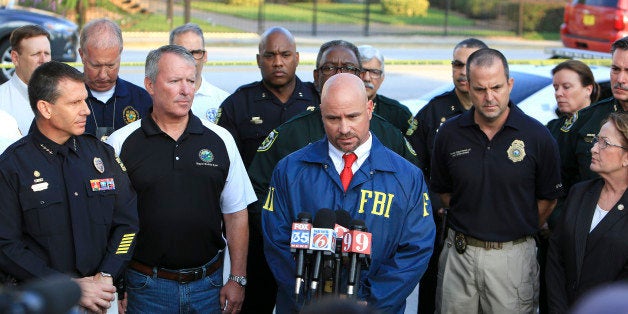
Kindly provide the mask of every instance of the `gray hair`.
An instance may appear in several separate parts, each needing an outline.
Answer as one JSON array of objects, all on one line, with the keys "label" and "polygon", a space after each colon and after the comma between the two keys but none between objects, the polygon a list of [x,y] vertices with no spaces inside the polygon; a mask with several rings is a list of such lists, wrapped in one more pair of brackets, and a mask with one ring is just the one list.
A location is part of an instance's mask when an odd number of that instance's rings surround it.
[{"label": "gray hair", "polygon": [[167,53],[171,53],[179,56],[183,59],[191,64],[191,65],[196,66],[196,62],[194,58],[191,53],[181,46],[177,45],[166,45],[154,50],[151,50],[147,56],[145,64],[145,77],[149,79],[154,83],[159,71],[158,64],[163,55]]},{"label": "gray hair", "polygon": [[358,49],[354,44],[344,40],[333,40],[322,44],[319,50],[316,61],[316,68],[318,69],[321,65],[321,61],[324,53],[328,50],[334,47],[344,47],[352,51],[355,55],[358,60],[358,66],[361,70],[362,66],[359,55],[360,55]]},{"label": "gray hair", "polygon": [[[119,52],[122,52],[123,46],[123,41],[121,29],[116,23],[106,18],[100,18],[88,22],[83,28],[80,35],[80,47],[87,47],[88,45],[98,49],[103,49],[115,47],[119,48]],[[83,50],[84,54],[85,50]]]},{"label": "gray hair", "polygon": [[202,45],[205,46],[204,34],[203,33],[202,29],[197,24],[193,23],[187,23],[185,24],[180,26],[174,29],[170,32],[169,39],[169,45],[173,45],[175,40],[177,36],[184,34],[188,32],[191,32],[199,36],[202,40]]},{"label": "gray hair", "polygon": [[367,62],[375,58],[381,63],[381,71],[384,72],[385,63],[383,54],[377,49],[369,45],[361,45],[359,46],[358,47],[360,60],[362,63]]}]

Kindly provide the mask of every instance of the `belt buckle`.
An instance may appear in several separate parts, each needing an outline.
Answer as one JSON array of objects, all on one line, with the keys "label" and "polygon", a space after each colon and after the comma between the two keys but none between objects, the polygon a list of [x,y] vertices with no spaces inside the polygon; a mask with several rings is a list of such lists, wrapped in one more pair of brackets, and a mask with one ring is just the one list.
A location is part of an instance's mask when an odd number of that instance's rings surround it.
[{"label": "belt buckle", "polygon": [[502,243],[500,242],[492,242],[486,241],[485,244],[485,249],[493,249],[500,250],[502,247]]},{"label": "belt buckle", "polygon": [[184,284],[195,281],[202,278],[202,272],[197,269],[192,269],[194,270],[181,270],[177,271],[178,281],[179,283]]},{"label": "belt buckle", "polygon": [[459,254],[463,254],[466,251],[467,243],[465,235],[459,232],[455,232],[454,241],[454,245],[456,249],[456,250]]}]

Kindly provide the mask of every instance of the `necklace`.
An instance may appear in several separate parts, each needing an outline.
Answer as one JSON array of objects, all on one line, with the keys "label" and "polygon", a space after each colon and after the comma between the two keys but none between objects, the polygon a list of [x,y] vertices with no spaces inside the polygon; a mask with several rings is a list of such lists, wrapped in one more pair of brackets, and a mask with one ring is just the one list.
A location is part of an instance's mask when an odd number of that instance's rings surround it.
[{"label": "necklace", "polygon": [[[114,94],[114,101],[112,115],[112,120],[111,127],[105,127],[107,126],[100,127],[98,124],[93,106],[90,99],[86,99],[92,113],[92,118],[95,124],[95,132],[96,137],[101,139],[101,141],[105,141],[110,134],[115,130],[115,120],[116,108],[117,98]],[[105,106],[106,108],[106,103]]]}]

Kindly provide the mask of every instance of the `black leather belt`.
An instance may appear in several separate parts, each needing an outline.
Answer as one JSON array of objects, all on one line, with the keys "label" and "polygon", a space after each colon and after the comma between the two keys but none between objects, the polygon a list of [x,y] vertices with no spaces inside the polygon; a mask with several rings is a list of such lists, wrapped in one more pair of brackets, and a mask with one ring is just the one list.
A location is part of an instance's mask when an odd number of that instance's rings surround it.
[{"label": "black leather belt", "polygon": [[[222,257],[219,257],[216,262],[205,266],[194,268],[175,270],[171,270],[163,268],[157,268],[157,277],[175,281],[182,284],[192,282],[213,274],[215,272],[222,266]],[[154,267],[149,266],[135,260],[131,260],[129,264],[130,268],[143,274],[149,276],[154,276]]]}]

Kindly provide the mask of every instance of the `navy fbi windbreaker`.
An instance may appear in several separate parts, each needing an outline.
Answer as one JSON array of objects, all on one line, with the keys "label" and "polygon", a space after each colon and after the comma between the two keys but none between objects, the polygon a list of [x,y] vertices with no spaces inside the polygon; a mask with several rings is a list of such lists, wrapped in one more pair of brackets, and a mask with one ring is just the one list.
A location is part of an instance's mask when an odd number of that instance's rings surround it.
[{"label": "navy fbi windbreaker", "polygon": [[314,218],[316,211],[322,208],[348,211],[353,219],[363,220],[372,236],[372,262],[369,269],[362,271],[359,298],[368,302],[372,306],[387,313],[404,313],[405,300],[417,284],[425,271],[433,249],[435,230],[427,188],[421,170],[384,146],[372,133],[373,141],[369,157],[354,175],[345,194],[339,176],[328,154],[328,142],[325,138],[307,146],[281,160],[274,171],[262,214],[265,255],[278,284],[277,313],[292,313],[297,307],[293,298],[296,267],[294,259],[290,252],[291,225],[300,212],[310,212]]}]

